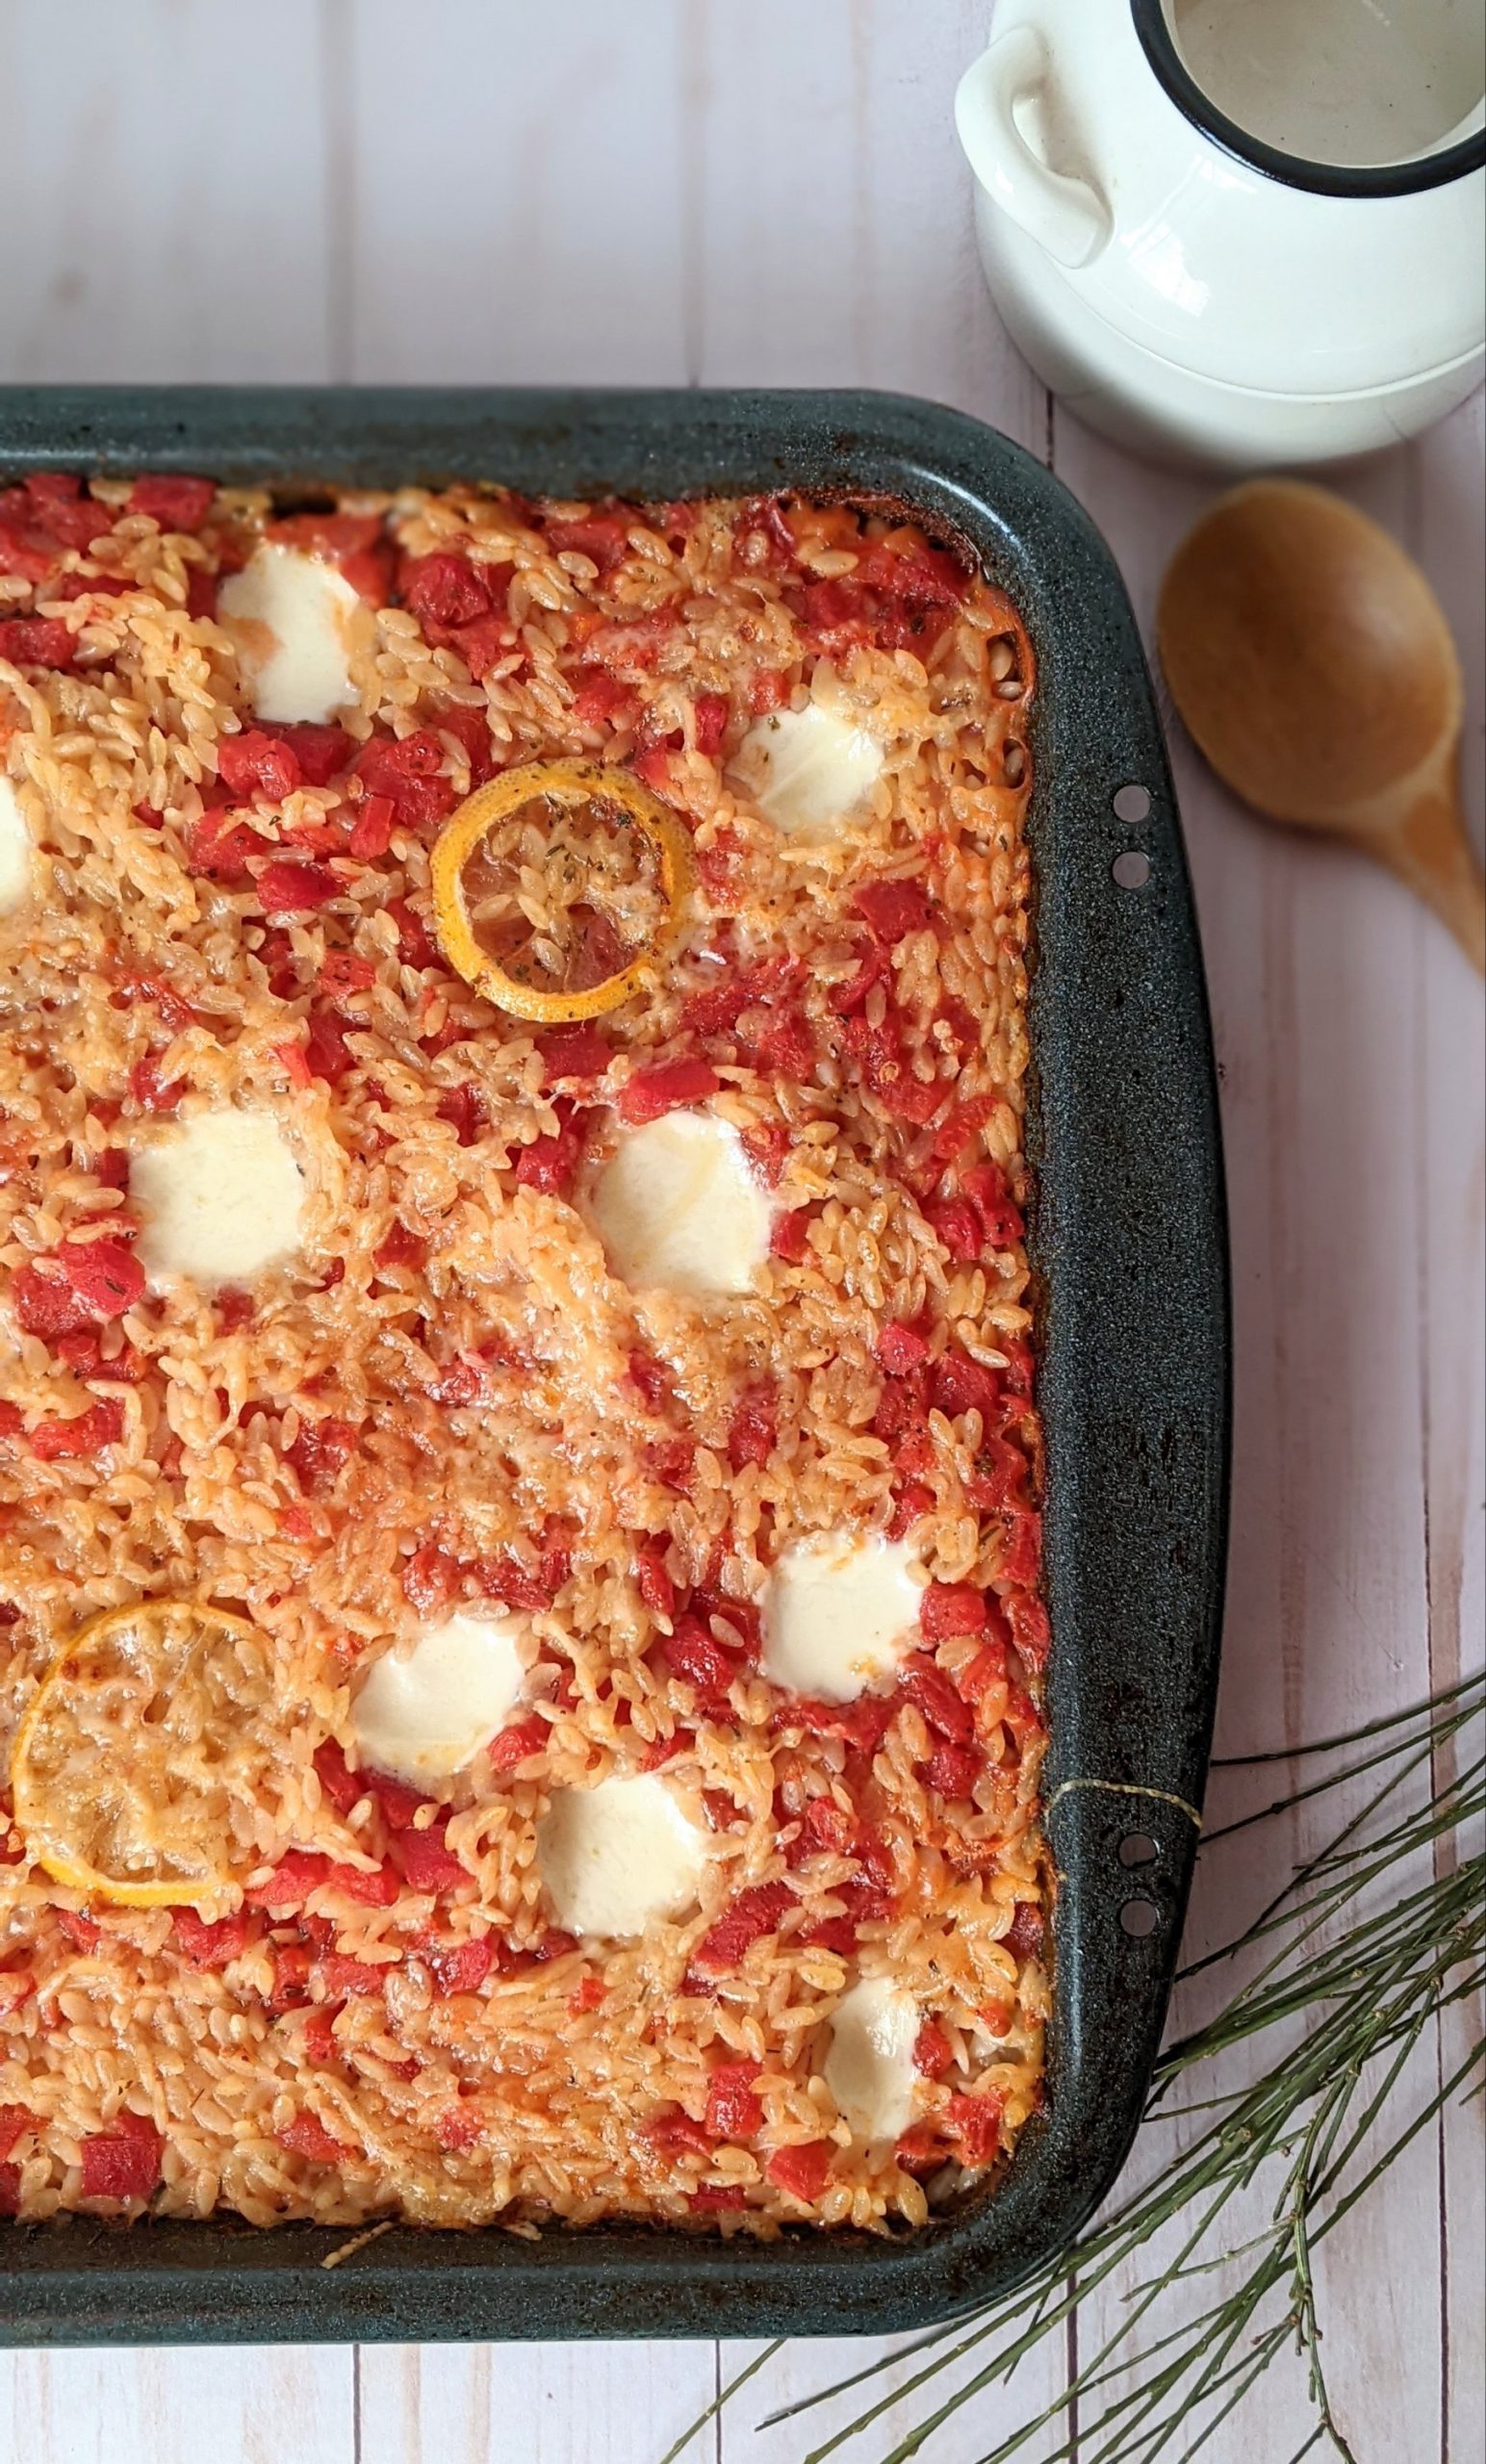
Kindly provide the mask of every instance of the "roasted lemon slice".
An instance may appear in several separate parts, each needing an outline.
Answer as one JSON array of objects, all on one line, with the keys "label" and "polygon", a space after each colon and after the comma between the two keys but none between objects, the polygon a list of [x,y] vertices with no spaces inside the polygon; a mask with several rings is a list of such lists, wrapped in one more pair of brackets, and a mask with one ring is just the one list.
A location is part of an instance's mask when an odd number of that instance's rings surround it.
[{"label": "roasted lemon slice", "polygon": [[652,977],[675,940],[691,877],[690,840],[675,814],[629,773],[587,761],[535,762],[508,771],[476,791],[453,813],[435,843],[430,860],[437,937],[448,963],[487,999],[512,1014],[546,1024],[592,1018],[621,1006]]},{"label": "roasted lemon slice", "polygon": [[274,1673],[269,1638],[245,1620],[193,1601],[151,1601],[106,1611],[86,1623],[61,1646],[18,1731],[11,1762],[14,1817],[33,1858],[59,1883],[121,1906],[216,1902],[284,1836],[280,1759],[275,1750]]}]

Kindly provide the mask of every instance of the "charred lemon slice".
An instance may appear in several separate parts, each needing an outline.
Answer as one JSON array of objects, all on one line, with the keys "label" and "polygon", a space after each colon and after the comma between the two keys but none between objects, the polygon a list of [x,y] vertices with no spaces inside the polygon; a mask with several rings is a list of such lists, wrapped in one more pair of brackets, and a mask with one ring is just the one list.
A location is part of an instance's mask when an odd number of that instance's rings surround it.
[{"label": "charred lemon slice", "polygon": [[242,1618],[193,1601],[135,1603],[91,1618],[60,1647],[20,1726],[11,1761],[14,1817],[32,1856],[58,1883],[123,1906],[214,1902],[283,1841],[287,1810],[281,1803],[289,1758],[277,1758],[274,1673],[269,1638]]},{"label": "charred lemon slice", "polygon": [[590,1018],[616,1009],[652,979],[675,941],[691,878],[690,839],[673,812],[628,773],[586,761],[536,762],[508,771],[476,791],[449,817],[431,853],[436,935],[448,962],[485,998],[513,1015],[547,1024]]}]

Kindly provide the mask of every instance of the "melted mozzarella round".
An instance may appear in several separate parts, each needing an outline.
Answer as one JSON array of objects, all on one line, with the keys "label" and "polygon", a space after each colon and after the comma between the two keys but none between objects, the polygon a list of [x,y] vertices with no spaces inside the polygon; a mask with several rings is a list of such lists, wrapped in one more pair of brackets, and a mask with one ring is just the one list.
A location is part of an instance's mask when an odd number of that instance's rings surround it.
[{"label": "melted mozzarella round", "polygon": [[679,1110],[624,1134],[613,1157],[599,1175],[592,1194],[593,1214],[612,1270],[633,1289],[662,1289],[696,1298],[747,1291],[768,1251],[771,1219],[769,1204],[754,1176],[737,1131],[711,1114]]},{"label": "melted mozzarella round", "polygon": [[787,837],[817,843],[841,836],[845,824],[859,808],[884,768],[884,749],[870,733],[834,711],[813,701],[801,710],[783,710],[759,719],[745,735],[731,768],[735,778],[771,822]]},{"label": "melted mozzarella round", "polygon": [[640,1936],[653,1921],[681,1916],[696,1901],[705,1860],[704,1835],[685,1817],[665,1782],[655,1775],[606,1778],[592,1788],[558,1790],[537,1827],[538,1861],[559,1927],[576,1934],[625,1938]]},{"label": "melted mozzarella round", "polygon": [[831,2021],[832,2042],[822,2072],[840,2113],[858,2138],[870,2142],[897,2140],[913,2118],[915,2075],[912,2055],[920,2022],[914,1998],[884,1978],[863,1978],[843,1996]]},{"label": "melted mozzarella round", "polygon": [[256,716],[273,723],[324,722],[355,697],[348,670],[351,621],[361,607],[359,597],[333,565],[297,551],[265,542],[243,570],[222,582],[218,601],[219,620],[236,640]]},{"label": "melted mozzarella round", "polygon": [[914,1553],[909,1543],[836,1531],[793,1543],[780,1553],[766,1586],[763,1610],[763,1673],[785,1690],[835,1703],[853,1700],[870,1683],[893,1672],[909,1649],[920,1609],[922,1587]]},{"label": "melted mozzarella round", "polygon": [[229,1106],[193,1115],[159,1140],[136,1149],[131,1160],[130,1194],[142,1221],[138,1252],[148,1275],[184,1275],[206,1289],[243,1282],[295,1253],[300,1238],[305,1183],[291,1143],[270,1113]]},{"label": "melted mozzarella round", "polygon": [[350,1716],[364,1763],[423,1787],[448,1779],[468,1764],[500,1729],[519,1697],[524,1673],[518,1648],[521,1621],[508,1616],[484,1616],[461,1610],[420,1630],[410,1651],[393,1649],[374,1664],[355,1699]]},{"label": "melted mozzarella round", "polygon": [[31,886],[33,847],[30,835],[15,788],[9,779],[0,775],[0,914],[11,912],[24,902]]}]

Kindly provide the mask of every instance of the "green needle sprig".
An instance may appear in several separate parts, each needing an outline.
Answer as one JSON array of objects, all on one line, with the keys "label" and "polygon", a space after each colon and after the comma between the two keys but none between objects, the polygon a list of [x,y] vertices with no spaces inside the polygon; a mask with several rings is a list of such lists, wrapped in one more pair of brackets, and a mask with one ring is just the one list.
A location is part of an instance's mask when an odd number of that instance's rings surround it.
[{"label": "green needle sprig", "polygon": [[[1486,1981],[1486,1861],[1475,1841],[1486,1814],[1485,1679],[1477,1674],[1409,1709],[1293,1753],[1249,1757],[1228,1768],[1348,1755],[1336,1768],[1207,1835],[1204,1856],[1256,1824],[1367,1781],[1365,1800],[1243,1930],[1181,1971],[1185,1986],[1238,1965],[1245,1978],[1206,2022],[1169,2042],[1157,2066],[1141,2138],[1197,2123],[1191,2140],[1159,2156],[1152,2178],[1095,2220],[1064,2253],[997,2302],[897,2348],[765,2419],[770,2428],[919,2361],[908,2379],[875,2395],[801,2460],[820,2464],[915,2398],[920,2415],[875,2464],[909,2464],[954,2416],[1006,2383],[1028,2354],[1089,2312],[1089,2296],[1163,2240],[1164,2255],[1120,2304],[1115,2323],[1042,2411],[987,2448],[980,2464],[1012,2464],[1046,2433],[1036,2463],[1190,2464],[1287,2348],[1301,2358],[1316,2421],[1291,2464],[1319,2449],[1356,2464],[1326,2378],[1315,2253],[1454,2099],[1481,2092],[1486,2064],[1477,2019],[1466,2050],[1418,2109],[1403,2094],[1415,2053],[1457,2005],[1479,2007]],[[1249,2085],[1206,2087],[1224,2055],[1272,2034],[1274,2050]],[[1228,2238],[1231,2208],[1264,2172],[1274,2187],[1264,2228],[1235,2245]],[[1163,2296],[1223,2272],[1224,2284],[1208,2305],[1164,2327]],[[661,2461],[674,2464],[694,2433],[781,2351],[778,2341],[756,2354]]]}]

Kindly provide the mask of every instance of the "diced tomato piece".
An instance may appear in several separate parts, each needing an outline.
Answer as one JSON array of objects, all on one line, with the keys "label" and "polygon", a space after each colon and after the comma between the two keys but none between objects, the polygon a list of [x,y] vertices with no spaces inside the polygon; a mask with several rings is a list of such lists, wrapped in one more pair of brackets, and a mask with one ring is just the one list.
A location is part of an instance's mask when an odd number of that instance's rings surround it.
[{"label": "diced tomato piece", "polygon": [[368,797],[385,797],[394,803],[399,824],[410,831],[435,827],[447,817],[458,796],[451,781],[442,775],[445,754],[437,736],[424,728],[399,739],[376,734],[364,745],[355,761],[355,774]]},{"label": "diced tomato piece", "polygon": [[193,533],[200,526],[215,500],[216,484],[208,479],[173,475],[144,475],[134,482],[127,503],[128,512],[153,518],[163,529]]},{"label": "diced tomato piece", "polygon": [[720,750],[730,712],[730,706],[726,695],[703,691],[695,699],[696,744],[698,751],[708,757],[714,757]]},{"label": "diced tomato piece", "polygon": [[746,1464],[766,1465],[777,1444],[777,1391],[772,1382],[748,1389],[735,1406],[730,1424],[727,1442],[730,1462],[735,1473]]},{"label": "diced tomato piece", "polygon": [[355,739],[337,723],[305,723],[276,725],[263,732],[281,746],[296,766],[302,783],[314,786],[326,786],[351,762],[356,751]]},{"label": "diced tomato piece", "polygon": [[299,760],[292,744],[282,735],[255,729],[235,736],[224,737],[218,746],[218,776],[233,796],[246,798],[258,795],[277,804],[300,786],[302,776]]},{"label": "diced tomato piece", "polygon": [[604,574],[623,560],[628,549],[629,529],[640,517],[619,512],[591,512],[577,518],[549,521],[546,525],[546,541],[554,553],[576,552],[592,560]]},{"label": "diced tomato piece", "polygon": [[121,1441],[124,1429],[124,1409],[121,1401],[114,1399],[97,1401],[75,1418],[45,1417],[30,1431],[30,1448],[38,1460],[88,1460]]},{"label": "diced tomato piece", "polygon": [[988,1159],[961,1175],[961,1189],[977,1212],[986,1247],[993,1251],[1012,1247],[1023,1239],[1025,1228],[1022,1214],[1011,1196],[1004,1174],[998,1165]]},{"label": "diced tomato piece", "polygon": [[692,1968],[705,1977],[717,1977],[735,1969],[754,1943],[776,1931],[782,1916],[795,1902],[795,1895],[786,1884],[777,1883],[753,1886],[738,1894],[704,1936],[693,1956]]},{"label": "diced tomato piece", "polygon": [[936,1238],[957,1263],[973,1263],[981,1255],[982,1238],[979,1220],[968,1201],[958,1197],[928,1204],[924,1210],[925,1218]]},{"label": "diced tomato piece", "polygon": [[704,2125],[677,2105],[660,2109],[640,2125],[641,2134],[657,2155],[674,2162],[690,2154],[710,2161],[714,2147]]},{"label": "diced tomato piece", "polygon": [[348,951],[334,950],[326,953],[319,968],[317,982],[321,990],[335,997],[346,997],[369,988],[375,980],[375,968],[373,962]]},{"label": "diced tomato piece", "polygon": [[399,1879],[393,1867],[385,1864],[370,1870],[349,1863],[334,1862],[325,1878],[326,1886],[359,1905],[385,1907],[394,1904],[400,1892]]},{"label": "diced tomato piece", "polygon": [[302,2111],[275,2134],[277,2143],[288,2152],[301,2156],[314,2163],[328,2165],[336,2164],[350,2151],[346,2145],[334,2138],[317,2116],[307,2110]]},{"label": "diced tomato piece", "polygon": [[221,1968],[242,1956],[247,1941],[250,1920],[243,1910],[215,1921],[204,1920],[190,1907],[178,1907],[171,1910],[172,1925],[178,1950],[193,1965],[202,1969]]},{"label": "diced tomato piece", "polygon": [[967,2167],[978,2167],[988,2163],[996,2154],[999,2148],[1003,2099],[995,2091],[978,2095],[958,2094],[951,2097],[945,2110],[945,2121],[958,2140],[961,2163]]},{"label": "diced tomato piece", "polygon": [[[7,1399],[0,1399],[0,1439],[13,1439],[22,1433],[24,1426],[24,1416],[19,1406]],[[7,1625],[14,1621],[14,1615],[18,1615],[18,1611],[8,1617],[2,1612],[7,1608],[13,1609],[13,1604],[7,1603],[0,1605],[0,1625]]]},{"label": "diced tomato piece", "polygon": [[1033,1901],[1018,1901],[1012,1923],[1003,1938],[1006,1946],[1019,1962],[1037,1956],[1041,1948],[1044,1931],[1044,1919],[1041,1912]]},{"label": "diced tomato piece", "polygon": [[603,1075],[612,1057],[612,1045],[595,1027],[580,1023],[551,1028],[536,1039],[548,1085],[567,1079],[589,1082]]},{"label": "diced tomato piece", "polygon": [[500,763],[492,736],[486,707],[464,705],[449,705],[436,709],[430,715],[431,725],[455,737],[468,757],[471,789],[485,783],[497,773]]},{"label": "diced tomato piece", "polygon": [[386,1270],[400,1267],[421,1268],[426,1255],[426,1243],[399,1220],[396,1219],[374,1254],[374,1262],[379,1270]]},{"label": "diced tomato piece", "polygon": [[549,1724],[536,1715],[507,1726],[498,1733],[487,1750],[492,1768],[498,1774],[509,1773],[526,1759],[545,1751],[549,1733]]},{"label": "diced tomato piece", "polygon": [[904,1694],[920,1711],[930,1727],[954,1743],[967,1745],[973,1742],[975,1732],[972,1712],[948,1677],[927,1654],[917,1654],[906,1660],[899,1679]]},{"label": "diced tomato piece", "polygon": [[576,669],[572,680],[574,687],[573,717],[579,727],[591,729],[606,726],[630,726],[637,715],[639,706],[631,689],[602,667],[589,666]]},{"label": "diced tomato piece", "polygon": [[[473,562],[467,555],[441,551],[417,558],[403,557],[398,572],[398,594],[422,625],[449,630],[489,613],[494,603],[488,566]],[[509,569],[500,569],[508,581]]]},{"label": "diced tomato piece", "polygon": [[945,2147],[931,2124],[924,2122],[911,2125],[897,2141],[894,2147],[894,2160],[901,2169],[916,2178],[936,2171],[945,2160]]},{"label": "diced tomato piece", "polygon": [[928,893],[922,880],[894,880],[866,883],[857,891],[853,903],[876,939],[887,947],[894,946],[911,933],[922,931],[929,924],[930,911]]},{"label": "diced tomato piece", "polygon": [[823,2195],[830,2173],[833,2149],[830,2141],[818,2141],[777,2149],[769,2159],[765,2169],[767,2180],[807,2205],[815,2205]]},{"label": "diced tomato piece", "polygon": [[820,1796],[811,1801],[804,1816],[804,1833],[813,1849],[836,1856],[850,1856],[857,1842],[859,1827],[857,1816],[829,1796]]},{"label": "diced tomato piece", "polygon": [[273,1979],[269,2007],[277,2015],[302,2006],[307,2000],[312,1960],[311,1950],[304,1941],[274,1944],[271,1949]]},{"label": "diced tomato piece", "polygon": [[369,863],[378,861],[389,850],[397,818],[397,808],[392,798],[378,795],[367,798],[360,807],[348,836],[347,851],[354,860]]},{"label": "diced tomato piece", "polygon": [[313,911],[345,892],[346,883],[323,863],[275,860],[267,865],[257,879],[257,894],[265,914]]},{"label": "diced tomato piece", "polygon": [[411,1827],[420,1809],[431,1800],[389,1775],[378,1772],[368,1772],[366,1782],[375,1797],[388,1830],[397,1833]]},{"label": "diced tomato piece", "polygon": [[978,1706],[992,1688],[1004,1683],[1007,1677],[1007,1643],[1000,1635],[986,1643],[959,1677],[959,1689],[969,1703]]},{"label": "diced tomato piece", "polygon": [[948,607],[961,603],[969,586],[970,576],[951,551],[935,547],[914,534],[898,532],[892,544],[884,539],[866,550],[858,561],[858,577],[878,591],[912,602]]},{"label": "diced tomato piece", "polygon": [[337,1087],[357,1065],[344,1035],[342,1021],[335,1012],[321,1008],[310,1012],[302,1056],[309,1077]]},{"label": "diced tomato piece", "polygon": [[763,2107],[754,2091],[754,2083],[760,2074],[761,2065],[755,2060],[742,2060],[719,2066],[710,2076],[704,2127],[712,2140],[738,2142],[749,2140],[763,2126]]},{"label": "diced tomato piece", "polygon": [[477,1992],[490,1971],[496,1955],[489,1938],[471,1938],[462,1941],[431,1944],[423,1954],[433,1979],[436,1992],[442,1996]]},{"label": "diced tomato piece", "polygon": [[770,1238],[770,1253],[787,1264],[800,1264],[808,1253],[808,1230],[815,1214],[813,1208],[805,1207],[785,1211],[777,1216],[772,1226]]},{"label": "diced tomato piece", "polygon": [[822,1919],[808,1928],[797,1938],[802,1946],[824,1948],[842,1958],[851,1958],[855,1954],[858,1931],[857,1921],[849,1915]]},{"label": "diced tomato piece", "polygon": [[790,682],[788,675],[782,670],[760,669],[753,671],[748,689],[748,705],[751,715],[761,716],[781,708],[789,698]]},{"label": "diced tomato piece", "polygon": [[192,828],[188,841],[188,863],[192,870],[233,886],[243,886],[249,880],[248,859],[265,854],[268,842],[244,823],[234,819],[230,811],[219,809],[205,812]]},{"label": "diced tomato piece", "polygon": [[988,1620],[985,1594],[972,1584],[949,1584],[935,1582],[926,1587],[920,1602],[920,1627],[926,1640],[935,1644],[953,1637],[977,1635],[985,1630]]},{"label": "diced tomato piece", "polygon": [[650,1409],[656,1412],[664,1408],[670,1394],[670,1376],[664,1365],[643,1350],[636,1348],[628,1355],[627,1372],[628,1379],[638,1390]]},{"label": "diced tomato piece", "polygon": [[458,1589],[459,1570],[456,1559],[434,1544],[424,1544],[413,1553],[404,1565],[402,1579],[405,1596],[416,1609],[424,1612],[448,1604]]},{"label": "diced tomato piece", "polygon": [[686,2194],[688,2206],[696,2213],[733,2212],[745,2209],[748,2204],[747,2191],[743,2184],[702,2184]]},{"label": "diced tomato piece", "polygon": [[447,2109],[438,2118],[434,2126],[434,2134],[441,2147],[451,2153],[466,2152],[476,2143],[483,2135],[483,2126],[477,2114],[467,2107],[457,2105]]},{"label": "diced tomato piece", "polygon": [[669,1670],[694,1687],[701,1702],[717,1706],[726,1695],[737,1670],[731,1657],[698,1616],[687,1613],[678,1617],[673,1633],[664,1639],[660,1651]]},{"label": "diced tomato piece", "polygon": [[97,1922],[82,1912],[59,1908],[55,1912],[58,1924],[79,1949],[88,1950],[95,1949],[103,1938],[102,1928]]},{"label": "diced tomato piece", "polygon": [[48,596],[68,602],[87,597],[110,598],[121,596],[141,586],[131,577],[103,574],[88,575],[74,571],[61,577],[48,586]]},{"label": "diced tomato piece", "polygon": [[32,1972],[18,1968],[0,1968],[0,2018],[13,2015],[36,1990],[36,1978]]},{"label": "diced tomato piece", "polygon": [[880,1366],[889,1375],[902,1375],[919,1367],[928,1358],[929,1345],[925,1337],[912,1327],[899,1322],[888,1322],[880,1330],[876,1344],[876,1354]]},{"label": "diced tomato piece", "polygon": [[146,2198],[161,2180],[164,2141],[149,2119],[124,2112],[111,2130],[84,2138],[81,2143],[82,2194],[128,2200]]},{"label": "diced tomato piece", "polygon": [[0,2104],[0,2159],[9,2159],[20,2138],[38,2125],[36,2118],[27,2107],[16,2103]]},{"label": "diced tomato piece", "polygon": [[1004,1580],[1016,1584],[1032,1585],[1038,1580],[1041,1558],[1041,1516],[1036,1510],[1023,1506],[1013,1506],[1009,1511],[1009,1545],[1002,1572]]},{"label": "diced tomato piece", "polygon": [[952,2066],[954,2059],[953,2048],[947,2036],[933,2020],[926,2020],[920,2028],[912,2048],[912,2066],[922,2075],[935,2081]]},{"label": "diced tomato piece", "polygon": [[1006,1382],[1011,1392],[1022,1397],[1030,1397],[1033,1391],[1034,1373],[1034,1357],[1030,1347],[1025,1341],[1015,1338],[1004,1338],[1000,1347],[1007,1355]]},{"label": "diced tomato piece", "polygon": [[355,1424],[329,1416],[318,1422],[304,1421],[293,1445],[284,1457],[293,1468],[302,1489],[309,1494],[326,1494],[356,1451],[358,1433]]},{"label": "diced tomato piece", "polygon": [[983,1758],[973,1748],[938,1738],[921,1772],[925,1783],[949,1802],[970,1797],[983,1767]]},{"label": "diced tomato piece", "polygon": [[965,1353],[952,1350],[945,1353],[935,1366],[932,1389],[933,1407],[954,1420],[974,1409],[987,1423],[998,1410],[1001,1394],[1001,1377],[996,1370]]},{"label": "diced tomato piece", "polygon": [[570,2015],[576,2016],[585,2015],[600,2008],[606,1997],[606,1989],[601,1977],[589,1976],[582,1979],[573,1994],[569,1997],[567,2007]]},{"label": "diced tomato piece", "polygon": [[111,1147],[102,1150],[95,1159],[93,1170],[100,1187],[119,1193],[128,1193],[131,1156],[126,1148]]},{"label": "diced tomato piece", "polygon": [[717,1091],[722,1082],[708,1064],[697,1058],[643,1067],[635,1071],[619,1093],[616,1105],[622,1119],[629,1124],[641,1124],[655,1119],[677,1108],[700,1102]]},{"label": "diced tomato piece", "polygon": [[263,1882],[246,1889],[245,1902],[279,1916],[302,1908],[311,1893],[322,1886],[330,1873],[330,1860],[320,1854],[290,1849]]},{"label": "diced tomato piece", "polygon": [[326,1737],[316,1750],[312,1760],[324,1793],[337,1812],[345,1816],[369,1790],[369,1782],[362,1774],[351,1772],[346,1763],[344,1751],[337,1740]]},{"label": "diced tomato piece", "polygon": [[381,1994],[385,1989],[389,1972],[388,1966],[358,1960],[342,1954],[331,1953],[319,1962],[319,1972],[327,1992],[338,1997],[346,1996],[372,1997]]},{"label": "diced tomato piece", "polygon": [[51,1258],[42,1261],[29,1260],[12,1276],[11,1290],[17,1319],[23,1329],[49,1343],[89,1323],[91,1316],[82,1296]]},{"label": "diced tomato piece", "polygon": [[462,657],[473,680],[481,683],[512,650],[514,643],[512,628],[504,614],[494,613],[459,628],[448,636],[448,643]]},{"label": "diced tomato piece", "polygon": [[410,1828],[396,1835],[393,1852],[410,1890],[434,1894],[457,1887],[472,1881],[470,1871],[447,1845],[445,1822],[437,1822],[425,1829]]},{"label": "diced tomato piece", "polygon": [[582,1150],[582,1129],[569,1107],[560,1103],[554,1106],[560,1124],[557,1132],[542,1135],[518,1150],[514,1171],[519,1184],[549,1194],[562,1195],[571,1186]]},{"label": "diced tomato piece", "polygon": [[463,1149],[477,1142],[486,1125],[485,1106],[480,1091],[473,1082],[463,1081],[443,1091],[436,1107],[436,1116],[454,1129],[457,1142]]},{"label": "diced tomato piece", "polygon": [[1019,1655],[1031,1672],[1038,1675],[1045,1665],[1051,1643],[1050,1624],[1045,1604],[1031,1592],[1016,1592],[1004,1600],[1003,1604]]},{"label": "diced tomato piece", "polygon": [[439,954],[424,922],[405,898],[397,898],[388,902],[386,911],[394,922],[397,933],[399,962],[404,965],[420,971],[439,965]]},{"label": "diced tomato piece", "polygon": [[33,617],[0,618],[0,660],[9,659],[16,665],[62,669],[71,665],[78,645],[77,638],[63,620]]},{"label": "diced tomato piece", "polygon": [[848,1704],[828,1703],[806,1697],[790,1697],[781,1707],[775,1723],[781,1728],[798,1727],[812,1734],[840,1737],[860,1752],[876,1753],[898,1708],[894,1696],[868,1693]]},{"label": "diced tomato piece", "polygon": [[643,1602],[652,1614],[671,1621],[676,1608],[676,1587],[665,1566],[665,1543],[659,1542],[636,1550],[637,1585]]}]

